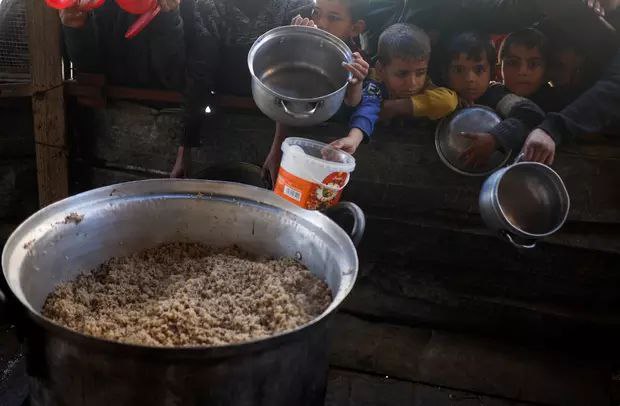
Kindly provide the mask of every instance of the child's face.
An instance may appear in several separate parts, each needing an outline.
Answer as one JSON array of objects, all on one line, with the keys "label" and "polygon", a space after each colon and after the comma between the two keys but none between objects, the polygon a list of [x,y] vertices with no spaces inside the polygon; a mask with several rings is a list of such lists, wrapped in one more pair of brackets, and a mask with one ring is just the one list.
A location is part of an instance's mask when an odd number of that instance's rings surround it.
[{"label": "child's face", "polygon": [[346,42],[360,35],[365,30],[365,24],[363,20],[354,21],[350,12],[347,2],[342,0],[316,0],[314,8],[312,12],[312,19],[318,28],[328,32]]},{"label": "child's face", "polygon": [[464,53],[460,53],[457,58],[454,58],[448,68],[448,84],[450,88],[457,92],[460,97],[471,103],[473,103],[481,97],[487,90],[489,86],[491,78],[491,68],[488,61],[486,53],[481,54],[479,60],[474,60]]},{"label": "child's face", "polygon": [[427,79],[428,65],[429,61],[428,58],[420,59],[409,58],[405,59],[394,57],[387,66],[377,62],[377,73],[380,79],[385,85],[388,91],[390,98],[395,99],[410,97],[419,93],[424,89]]},{"label": "child's face", "polygon": [[545,82],[546,65],[543,56],[538,48],[529,48],[525,46],[516,44],[509,47],[506,56],[502,62],[502,73],[505,86],[514,94],[524,97],[528,97],[536,93]]}]

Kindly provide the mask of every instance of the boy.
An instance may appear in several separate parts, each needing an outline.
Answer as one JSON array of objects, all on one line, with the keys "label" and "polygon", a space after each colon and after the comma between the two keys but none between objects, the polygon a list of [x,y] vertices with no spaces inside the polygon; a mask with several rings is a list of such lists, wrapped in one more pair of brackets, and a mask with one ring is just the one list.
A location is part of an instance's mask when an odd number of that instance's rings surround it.
[{"label": "boy", "polygon": [[457,92],[465,105],[478,104],[487,106],[496,110],[505,119],[487,133],[462,134],[472,140],[472,145],[462,154],[461,158],[467,166],[478,166],[486,164],[495,149],[518,152],[521,147],[527,134],[544,119],[544,113],[536,104],[529,100],[511,93],[503,85],[490,82],[496,63],[496,51],[491,41],[486,37],[476,33],[466,32],[457,35],[450,40],[443,56],[444,75],[449,87]]},{"label": "boy", "polygon": [[[366,29],[365,17],[368,12],[370,0],[316,0],[310,19],[303,19],[298,15],[291,24],[311,26],[324,30],[337,37],[347,44],[354,52],[354,63],[343,67],[352,73],[353,79],[349,86],[345,100],[345,104],[351,106],[360,102],[363,82],[368,73],[369,66],[360,53],[360,36]],[[263,166],[263,177],[267,183],[274,185],[276,180],[282,155],[281,146],[283,142],[288,136],[288,127],[276,122],[276,129],[272,146]]]},{"label": "boy", "polygon": [[522,30],[511,33],[504,40],[499,51],[499,56],[501,64],[501,68],[504,84],[509,91],[519,96],[530,98],[534,97],[547,85],[546,80],[546,72],[548,61],[549,46],[546,36],[538,30],[531,28],[527,28]]},{"label": "boy", "polygon": [[458,102],[457,94],[451,90],[434,86],[427,74],[431,50],[430,39],[424,31],[416,26],[404,24],[396,24],[387,28],[379,37],[376,71],[376,80],[368,80],[364,88],[363,96],[350,120],[350,131],[347,136],[332,143],[332,145],[353,154],[363,139],[369,139],[378,118],[389,119],[397,117],[440,119],[450,114],[456,109]]},{"label": "boy", "polygon": [[519,96],[529,98],[546,112],[559,111],[571,100],[571,92],[569,87],[558,88],[556,82],[552,88],[548,81],[555,72],[553,60],[557,59],[558,53],[551,51],[547,37],[541,32],[533,28],[527,28],[509,34],[502,43],[499,53],[504,84],[508,90]]}]

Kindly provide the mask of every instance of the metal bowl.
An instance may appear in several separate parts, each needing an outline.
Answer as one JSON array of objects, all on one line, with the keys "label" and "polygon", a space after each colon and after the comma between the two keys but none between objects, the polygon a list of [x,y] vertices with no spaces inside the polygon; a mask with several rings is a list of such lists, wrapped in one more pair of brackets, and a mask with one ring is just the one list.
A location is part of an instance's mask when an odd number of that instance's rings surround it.
[{"label": "metal bowl", "polygon": [[493,153],[487,165],[476,167],[468,167],[459,159],[460,155],[472,144],[470,140],[460,135],[463,132],[488,132],[496,125],[501,122],[501,118],[490,108],[483,106],[474,106],[459,110],[442,120],[436,128],[435,139],[436,148],[440,158],[447,166],[456,172],[469,176],[484,176],[493,172],[504,165],[508,160],[510,156],[510,151],[507,153],[497,151]]}]

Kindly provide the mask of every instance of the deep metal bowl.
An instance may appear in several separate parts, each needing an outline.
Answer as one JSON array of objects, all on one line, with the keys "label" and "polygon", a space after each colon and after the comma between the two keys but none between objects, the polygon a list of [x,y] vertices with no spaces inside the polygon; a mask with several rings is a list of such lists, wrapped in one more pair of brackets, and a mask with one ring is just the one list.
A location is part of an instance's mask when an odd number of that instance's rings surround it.
[{"label": "deep metal bowl", "polygon": [[501,118],[490,108],[483,106],[474,106],[459,110],[442,120],[436,128],[435,139],[436,148],[440,158],[447,166],[458,173],[469,176],[484,176],[489,174],[506,164],[510,156],[510,152],[506,153],[498,151],[493,153],[487,165],[476,167],[468,167],[461,161],[460,156],[471,144],[470,140],[460,135],[463,132],[488,132],[496,125],[501,122]]}]

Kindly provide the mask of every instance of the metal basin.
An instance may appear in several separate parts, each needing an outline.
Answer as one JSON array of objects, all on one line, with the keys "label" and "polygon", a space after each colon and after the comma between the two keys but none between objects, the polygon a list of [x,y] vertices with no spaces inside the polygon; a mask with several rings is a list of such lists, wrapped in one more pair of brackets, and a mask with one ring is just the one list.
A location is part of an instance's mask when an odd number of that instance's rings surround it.
[{"label": "metal basin", "polygon": [[486,165],[478,167],[466,167],[459,157],[471,144],[470,140],[460,135],[463,132],[488,132],[496,125],[501,122],[501,118],[491,109],[484,106],[474,106],[463,109],[457,111],[451,115],[441,120],[436,129],[435,138],[435,145],[440,158],[449,168],[460,174],[471,176],[485,176],[502,166],[508,161],[511,152],[505,153],[498,151],[494,152]]},{"label": "metal basin", "polygon": [[[323,405],[326,382],[329,346],[327,324],[329,317],[351,291],[357,275],[358,263],[355,247],[346,233],[336,224],[320,212],[302,210],[266,190],[244,185],[212,181],[163,179],[128,183],[97,189],[64,200],[39,211],[23,223],[8,240],[2,256],[3,271],[15,304],[14,312],[23,315],[16,321],[26,339],[31,380],[31,405],[143,405],[198,404],[237,406],[264,405]],[[220,247],[235,244],[250,252],[278,257],[297,257],[316,275],[326,281],[332,292],[334,301],[321,316],[301,328],[271,337],[237,345],[182,348],[159,348],[118,343],[83,335],[56,324],[42,316],[40,311],[47,295],[61,282],[68,281],[114,256],[122,256],[168,241],[194,241]],[[85,217],[77,224],[66,219],[72,212]]]},{"label": "metal basin", "polygon": [[318,124],[331,118],[342,105],[350,75],[342,66],[342,62],[351,62],[352,53],[345,43],[336,37],[320,29],[297,26],[287,26],[273,29],[257,39],[248,54],[248,64],[252,79],[252,91],[255,102],[264,114],[274,120],[290,126],[309,126]]}]

